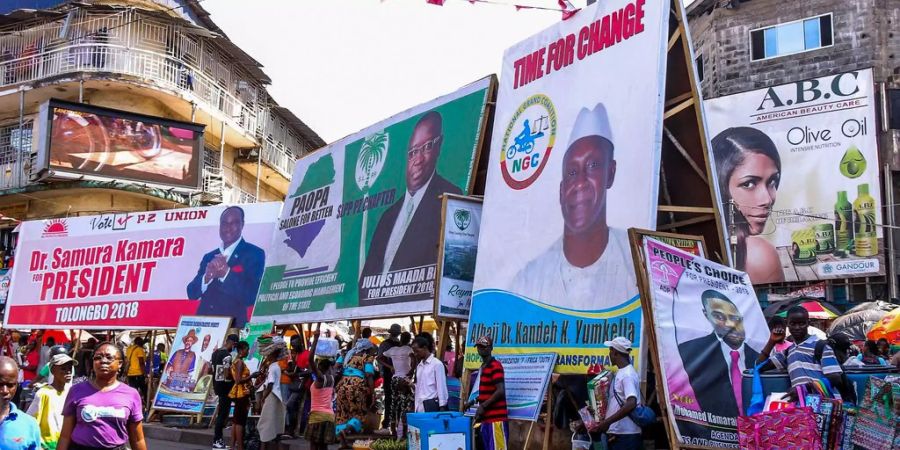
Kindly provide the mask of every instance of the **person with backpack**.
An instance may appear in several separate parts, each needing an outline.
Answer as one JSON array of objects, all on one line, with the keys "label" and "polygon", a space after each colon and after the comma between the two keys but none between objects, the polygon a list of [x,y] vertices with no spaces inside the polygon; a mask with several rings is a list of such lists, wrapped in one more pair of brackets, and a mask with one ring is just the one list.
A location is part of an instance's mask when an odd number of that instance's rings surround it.
[{"label": "person with backpack", "polygon": [[638,450],[643,448],[642,430],[632,417],[632,413],[636,411],[641,404],[640,379],[631,362],[632,342],[626,338],[619,336],[604,343],[609,349],[609,360],[617,368],[614,379],[610,386],[609,399],[605,419],[598,422],[589,430],[593,433],[607,433],[608,450]]},{"label": "person with backpack", "polygon": [[791,402],[799,399],[795,388],[803,386],[811,392],[817,392],[814,386],[817,382],[827,380],[833,391],[841,394],[842,399],[849,401],[856,401],[842,397],[852,395],[851,389],[847,389],[842,370],[832,348],[826,341],[808,333],[809,321],[809,312],[798,304],[787,311],[787,326],[794,343],[781,352],[771,353],[774,347],[785,340],[785,329],[779,327],[773,328],[770,338],[759,355],[758,363],[764,363],[760,369],[761,372],[776,369],[787,369],[791,382],[792,391],[787,394]]}]

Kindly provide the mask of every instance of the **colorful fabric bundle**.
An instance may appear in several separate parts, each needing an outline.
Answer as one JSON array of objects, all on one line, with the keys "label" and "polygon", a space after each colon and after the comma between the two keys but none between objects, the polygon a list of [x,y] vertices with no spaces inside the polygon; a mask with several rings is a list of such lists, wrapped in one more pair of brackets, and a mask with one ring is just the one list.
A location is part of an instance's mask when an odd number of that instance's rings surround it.
[{"label": "colorful fabric bundle", "polygon": [[867,383],[866,391],[863,403],[860,407],[852,433],[851,443],[866,450],[889,450],[900,448],[900,420],[894,409],[900,399],[900,384],[888,382],[871,376]]},{"label": "colorful fabric bundle", "polygon": [[737,418],[740,448],[750,450],[807,450],[821,448],[821,440],[815,415],[810,407],[800,407],[799,408],[785,409],[761,413],[753,416]]}]

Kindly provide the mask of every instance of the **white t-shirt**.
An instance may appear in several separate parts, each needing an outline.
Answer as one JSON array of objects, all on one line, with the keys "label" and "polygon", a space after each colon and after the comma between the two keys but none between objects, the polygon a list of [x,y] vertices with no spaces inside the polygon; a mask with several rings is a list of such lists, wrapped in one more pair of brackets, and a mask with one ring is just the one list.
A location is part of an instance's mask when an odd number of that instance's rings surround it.
[{"label": "white t-shirt", "polygon": [[608,244],[600,258],[589,266],[582,268],[571,265],[564,255],[562,237],[556,240],[551,247],[528,263],[517,273],[509,290],[529,298],[549,305],[576,310],[601,310],[617,306],[638,295],[636,281],[627,234],[624,230],[610,228]]},{"label": "white t-shirt", "polygon": [[57,391],[53,386],[49,385],[43,387],[36,392],[35,397],[29,406],[27,413],[35,418],[38,422],[41,432],[42,438],[55,438],[57,441],[63,425],[63,409],[65,401],[71,385],[67,384],[62,392]]},{"label": "white t-shirt", "polygon": [[396,378],[403,377],[411,375],[410,371],[411,367],[411,356],[412,351],[410,346],[399,346],[393,347],[382,354],[390,358],[394,367],[394,372],[393,377]]},{"label": "white t-shirt", "polygon": [[272,395],[275,395],[279,400],[283,402],[286,400],[282,398],[281,385],[281,376],[282,372],[280,367],[277,362],[274,362],[269,365],[266,381],[259,387],[258,392],[263,392],[266,386],[272,383]]},{"label": "white t-shirt", "polygon": [[[640,390],[639,385],[640,379],[632,364],[625,367],[618,369],[610,389],[606,418],[608,418],[618,411],[628,398],[634,397],[639,405],[641,403]],[[608,433],[613,434],[640,434],[642,429],[627,416],[609,426]],[[619,398],[622,402],[620,405]]]}]

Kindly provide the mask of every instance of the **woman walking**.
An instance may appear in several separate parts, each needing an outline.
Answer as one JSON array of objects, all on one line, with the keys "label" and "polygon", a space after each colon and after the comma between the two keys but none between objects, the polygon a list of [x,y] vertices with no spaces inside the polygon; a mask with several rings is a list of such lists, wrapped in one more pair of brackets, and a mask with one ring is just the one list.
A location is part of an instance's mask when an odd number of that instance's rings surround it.
[{"label": "woman walking", "polygon": [[244,429],[246,426],[250,408],[250,397],[252,390],[251,381],[253,377],[244,361],[249,353],[249,347],[248,343],[244,341],[239,341],[236,346],[237,350],[237,357],[233,362],[231,368],[231,375],[235,383],[228,396],[234,401],[232,429],[232,440],[234,450],[244,450]]},{"label": "woman walking", "polygon": [[57,450],[124,450],[127,444],[132,450],[147,450],[142,427],[143,411],[141,399],[137,390],[117,380],[123,357],[122,351],[115,345],[107,342],[99,345],[93,354],[93,363],[94,379],[71,387],[63,409],[64,420]]},{"label": "woman walking", "polygon": [[310,444],[312,450],[327,450],[329,444],[335,443],[335,417],[333,407],[335,379],[331,372],[332,363],[330,359],[322,358],[316,364],[315,353],[320,334],[319,325],[316,330],[309,355],[309,367],[313,368],[313,382],[310,388],[310,397],[311,401],[309,421],[305,432],[305,437]]},{"label": "woman walking", "polygon": [[336,416],[337,432],[349,431],[362,432],[368,414],[372,409],[374,398],[374,359],[377,349],[368,339],[358,339],[353,349],[350,350],[343,361],[338,360],[338,364],[342,366],[342,377],[337,385],[337,412]]},{"label": "woman walking", "polygon": [[258,427],[260,440],[263,444],[263,450],[277,449],[277,438],[284,432],[286,411],[281,385],[281,368],[278,363],[286,347],[282,337],[275,335],[268,346],[262,347],[260,351],[264,358],[263,364],[268,368],[266,378],[262,385],[263,389],[262,398],[262,407]]}]

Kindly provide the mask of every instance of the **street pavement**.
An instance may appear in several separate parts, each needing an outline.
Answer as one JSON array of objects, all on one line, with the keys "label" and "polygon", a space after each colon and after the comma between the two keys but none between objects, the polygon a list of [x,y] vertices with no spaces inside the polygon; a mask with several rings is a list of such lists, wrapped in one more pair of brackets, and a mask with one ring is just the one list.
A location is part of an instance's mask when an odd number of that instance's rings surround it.
[{"label": "street pavement", "polygon": [[150,439],[146,440],[148,450],[210,450],[212,446],[201,446],[190,444],[160,440]]}]

